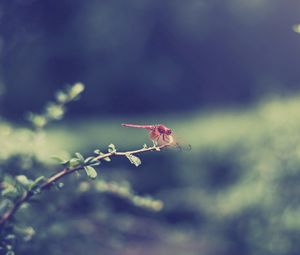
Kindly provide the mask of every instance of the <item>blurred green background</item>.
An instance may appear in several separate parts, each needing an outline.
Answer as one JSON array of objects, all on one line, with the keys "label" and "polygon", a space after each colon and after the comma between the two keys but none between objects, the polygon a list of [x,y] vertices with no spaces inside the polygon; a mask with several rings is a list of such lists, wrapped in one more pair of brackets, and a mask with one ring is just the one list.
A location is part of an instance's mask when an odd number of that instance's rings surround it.
[{"label": "blurred green background", "polygon": [[[300,38],[295,25],[300,23],[300,2],[279,0],[234,0],[222,1],[188,0],[184,1],[130,0],[126,1],[80,0],[1,0],[0,5],[0,113],[2,117],[0,127],[0,174],[37,176],[41,174],[48,176],[58,167],[49,159],[53,155],[69,155],[77,151],[87,156],[96,148],[105,148],[112,142],[121,150],[135,149],[146,143],[151,143],[144,131],[121,128],[120,123],[127,122],[143,124],[162,123],[173,129],[181,141],[192,144],[192,152],[171,150],[141,155],[143,164],[137,169],[123,158],[101,165],[98,180],[90,181],[84,176],[68,176],[61,191],[53,190],[44,193],[17,214],[17,218],[33,236],[17,243],[18,254],[63,254],[152,255],[156,254],[219,255],[236,254],[267,255],[298,255],[300,248],[300,209],[299,205],[300,157],[299,135],[300,125],[300,96],[298,87],[300,83]],[[70,105],[66,117],[60,122],[52,123],[38,137],[30,131],[24,117],[28,111],[40,112],[58,89],[79,81],[87,86],[80,100]],[[101,180],[132,189],[139,196],[149,195],[164,202],[163,210],[156,212],[138,206],[126,199],[101,190]]]}]

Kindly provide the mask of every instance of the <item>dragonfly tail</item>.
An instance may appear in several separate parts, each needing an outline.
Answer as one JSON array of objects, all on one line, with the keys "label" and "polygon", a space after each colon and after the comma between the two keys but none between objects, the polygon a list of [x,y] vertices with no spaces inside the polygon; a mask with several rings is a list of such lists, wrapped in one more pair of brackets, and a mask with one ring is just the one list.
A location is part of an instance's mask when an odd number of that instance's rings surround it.
[{"label": "dragonfly tail", "polygon": [[139,128],[144,129],[152,130],[154,126],[152,125],[143,125],[129,124],[123,123],[120,125],[127,127]]}]

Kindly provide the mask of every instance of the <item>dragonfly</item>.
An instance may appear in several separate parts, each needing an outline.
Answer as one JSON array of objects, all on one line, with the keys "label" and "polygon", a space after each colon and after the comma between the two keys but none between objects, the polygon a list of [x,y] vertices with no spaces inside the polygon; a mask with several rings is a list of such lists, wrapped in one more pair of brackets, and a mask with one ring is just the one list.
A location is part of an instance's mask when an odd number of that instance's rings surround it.
[{"label": "dragonfly", "polygon": [[[126,124],[122,124],[122,126],[127,127],[144,129],[148,130],[150,139],[153,141],[154,145],[162,145],[175,147],[181,150],[183,147],[177,143],[177,142],[174,136],[174,132],[169,128],[166,126],[162,124],[150,125],[146,125]],[[191,150],[191,145],[187,145],[187,150]]]}]

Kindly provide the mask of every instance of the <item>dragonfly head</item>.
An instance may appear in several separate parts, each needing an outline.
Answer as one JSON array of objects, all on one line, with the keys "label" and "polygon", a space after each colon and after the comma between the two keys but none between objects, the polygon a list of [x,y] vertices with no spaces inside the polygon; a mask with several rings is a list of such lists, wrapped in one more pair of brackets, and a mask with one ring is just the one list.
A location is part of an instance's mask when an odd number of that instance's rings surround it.
[{"label": "dragonfly head", "polygon": [[172,130],[168,128],[167,128],[165,132],[167,135],[171,135],[172,134]]},{"label": "dragonfly head", "polygon": [[161,125],[158,126],[158,131],[162,134],[171,135],[172,134],[172,130],[171,129],[166,127],[167,126]]}]

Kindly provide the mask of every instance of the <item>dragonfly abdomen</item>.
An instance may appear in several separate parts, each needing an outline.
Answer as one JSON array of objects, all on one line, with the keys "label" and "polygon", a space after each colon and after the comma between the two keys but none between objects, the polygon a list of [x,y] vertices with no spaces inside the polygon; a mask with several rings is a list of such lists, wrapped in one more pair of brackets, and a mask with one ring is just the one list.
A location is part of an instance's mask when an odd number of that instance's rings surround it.
[{"label": "dragonfly abdomen", "polygon": [[129,127],[138,128],[152,130],[156,127],[152,125],[143,125],[129,124],[123,123],[122,126]]}]

